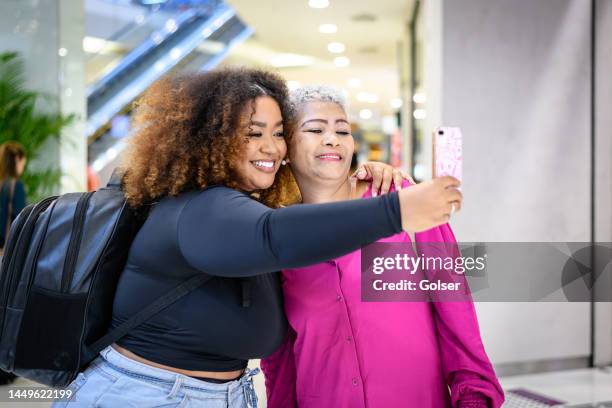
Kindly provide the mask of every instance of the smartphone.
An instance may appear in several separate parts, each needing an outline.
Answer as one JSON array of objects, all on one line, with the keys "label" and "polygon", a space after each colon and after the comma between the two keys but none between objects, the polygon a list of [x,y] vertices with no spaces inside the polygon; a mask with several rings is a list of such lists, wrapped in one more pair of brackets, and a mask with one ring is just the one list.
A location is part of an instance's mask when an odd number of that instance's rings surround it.
[{"label": "smartphone", "polygon": [[449,175],[455,177],[462,182],[462,134],[460,128],[456,127],[437,127],[433,133],[433,177],[437,177]]}]

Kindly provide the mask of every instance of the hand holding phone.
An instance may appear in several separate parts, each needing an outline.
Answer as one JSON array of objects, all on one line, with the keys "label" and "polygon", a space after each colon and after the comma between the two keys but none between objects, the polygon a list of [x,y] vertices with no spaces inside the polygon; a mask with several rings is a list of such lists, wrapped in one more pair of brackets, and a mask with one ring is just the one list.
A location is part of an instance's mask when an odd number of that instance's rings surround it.
[{"label": "hand holding phone", "polygon": [[403,189],[398,192],[399,198],[402,227],[405,232],[419,232],[424,231],[442,224],[448,222],[451,215],[461,209],[463,197],[460,191],[458,191],[459,182],[455,179],[450,177],[443,176],[438,178],[422,182],[411,187]]}]

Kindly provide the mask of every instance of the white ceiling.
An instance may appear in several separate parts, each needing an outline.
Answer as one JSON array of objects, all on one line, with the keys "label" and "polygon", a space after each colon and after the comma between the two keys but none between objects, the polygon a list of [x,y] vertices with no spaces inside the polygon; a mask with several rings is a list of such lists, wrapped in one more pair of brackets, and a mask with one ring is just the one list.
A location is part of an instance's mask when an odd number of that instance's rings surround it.
[{"label": "white ceiling", "polygon": [[[272,58],[280,53],[290,53],[313,57],[314,61],[312,65],[295,68],[282,68],[276,69],[288,80],[297,81],[301,84],[330,84],[349,92],[349,104],[351,116],[355,119],[360,109],[369,108],[374,112],[374,122],[379,122],[381,116],[396,111],[390,105],[390,100],[399,96],[399,84],[397,51],[402,34],[408,23],[414,0],[330,0],[330,6],[321,10],[308,7],[308,0],[228,0],[241,18],[256,31],[254,36],[234,49],[225,63],[230,64],[253,63],[259,65],[269,66]],[[358,102],[356,97],[359,92],[375,93],[378,97],[378,103]],[[329,42],[341,42],[347,47],[342,54],[333,54],[326,49]],[[339,28],[335,34],[323,34],[318,31],[319,24],[333,23]],[[347,56],[351,62],[349,67],[340,68],[333,65],[333,59],[339,55]],[[354,16],[365,14],[375,16],[375,21],[355,21]],[[348,87],[348,78],[359,78],[362,86],[355,88]]]}]

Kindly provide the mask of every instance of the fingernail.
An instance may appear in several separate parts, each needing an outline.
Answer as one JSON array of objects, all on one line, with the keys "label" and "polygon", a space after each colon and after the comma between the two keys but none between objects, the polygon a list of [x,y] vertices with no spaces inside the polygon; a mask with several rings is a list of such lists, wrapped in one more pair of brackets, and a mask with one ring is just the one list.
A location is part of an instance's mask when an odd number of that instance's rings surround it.
[{"label": "fingernail", "polygon": [[377,191],[375,190],[373,190],[372,195],[374,197],[378,196],[377,195]]},{"label": "fingernail", "polygon": [[367,173],[366,174],[365,170],[361,169],[363,170],[359,170],[358,175],[360,177],[365,177]]}]

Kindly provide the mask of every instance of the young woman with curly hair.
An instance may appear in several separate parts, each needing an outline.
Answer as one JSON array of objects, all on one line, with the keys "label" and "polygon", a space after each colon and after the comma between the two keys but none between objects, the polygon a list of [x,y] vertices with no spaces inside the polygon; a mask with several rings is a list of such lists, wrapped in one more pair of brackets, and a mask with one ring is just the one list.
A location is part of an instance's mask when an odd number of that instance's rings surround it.
[{"label": "young woman with curly hair", "polygon": [[462,199],[455,180],[450,178],[368,200],[272,209],[285,198],[284,176],[274,178],[286,154],[285,134],[290,111],[285,83],[276,74],[252,69],[228,69],[163,80],[152,87],[140,102],[136,126],[126,164],[125,189],[128,201],[135,207],[151,205],[147,220],[135,238],[115,296],[112,326],[116,327],[138,311],[192,276],[204,273],[211,279],[106,349],[71,385],[75,393],[68,406],[133,407],[253,407],[257,405],[251,377],[258,371],[246,368],[249,359],[268,356],[282,343],[287,331],[277,270],[316,263],[352,251],[361,246],[405,229],[421,230],[446,221],[452,202],[458,208]]}]

